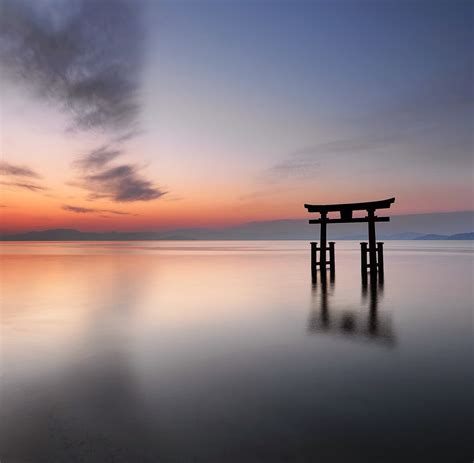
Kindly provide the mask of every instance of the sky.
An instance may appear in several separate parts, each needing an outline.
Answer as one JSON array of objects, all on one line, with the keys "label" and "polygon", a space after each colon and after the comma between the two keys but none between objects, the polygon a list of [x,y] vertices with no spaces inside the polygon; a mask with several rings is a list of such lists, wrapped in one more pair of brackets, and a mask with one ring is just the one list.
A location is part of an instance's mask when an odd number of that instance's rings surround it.
[{"label": "sky", "polygon": [[307,218],[303,203],[332,203],[366,201],[397,197],[391,211],[394,215],[474,210],[473,117],[473,4],[469,1],[391,1],[335,0],[319,1],[223,0],[219,1],[87,0],[0,0],[0,143],[0,232],[14,232],[52,228],[73,228],[92,231],[161,230],[185,227],[222,227],[252,221]]}]

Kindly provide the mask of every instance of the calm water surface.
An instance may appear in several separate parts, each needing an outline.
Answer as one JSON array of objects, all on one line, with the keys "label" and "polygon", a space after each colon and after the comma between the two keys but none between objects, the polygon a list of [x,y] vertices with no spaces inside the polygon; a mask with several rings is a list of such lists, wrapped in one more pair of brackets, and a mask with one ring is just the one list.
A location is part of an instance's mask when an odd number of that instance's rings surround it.
[{"label": "calm water surface", "polygon": [[308,242],[220,242],[2,243],[1,248],[1,463],[138,462],[272,462],[471,462],[473,249],[469,242],[386,242],[384,285],[361,285],[358,242],[337,242],[335,279],[311,284]]}]

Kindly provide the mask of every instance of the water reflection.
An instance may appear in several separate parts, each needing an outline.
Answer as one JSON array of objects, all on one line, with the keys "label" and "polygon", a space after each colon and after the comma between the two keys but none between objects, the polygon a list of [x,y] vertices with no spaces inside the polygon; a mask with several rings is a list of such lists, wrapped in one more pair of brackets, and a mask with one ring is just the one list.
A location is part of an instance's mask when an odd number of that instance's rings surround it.
[{"label": "water reflection", "polygon": [[332,306],[331,301],[335,294],[335,273],[330,271],[320,275],[319,281],[312,280],[312,291],[311,310],[308,328],[309,332],[316,333],[342,334],[353,339],[369,339],[391,347],[395,344],[396,338],[390,314],[386,312],[381,313],[380,306],[383,298],[384,284],[384,279],[362,279],[361,288],[361,302],[360,306],[351,305],[342,307],[337,303]]},{"label": "water reflection", "polygon": [[[201,243],[184,243],[181,249],[177,243],[120,243],[100,245],[96,243],[37,244],[34,252],[15,243],[15,252],[0,253],[0,359],[2,374],[0,397],[0,460],[6,463],[198,462],[202,463],[325,462],[397,463],[401,461],[467,461],[471,452],[471,343],[472,260],[466,252],[420,254],[408,252],[391,253],[385,282],[360,284],[358,242],[340,251],[337,276],[328,274],[308,292],[308,256],[306,243]],[[396,315],[397,349],[371,348],[380,344],[394,346],[395,338],[390,317]],[[311,306],[310,335],[306,332],[310,296]],[[357,344],[346,340],[371,341]]]},{"label": "water reflection", "polygon": [[[5,370],[12,355],[22,358],[35,358],[34,350],[42,351],[46,359],[54,359],[51,366],[43,360],[41,369],[26,368],[24,380],[19,380],[10,360],[9,368],[2,397],[2,412],[8,418],[8,426],[3,427],[0,441],[5,461],[48,462],[86,461],[92,463],[108,461],[147,461],[143,448],[153,437],[153,429],[143,417],[143,402],[130,349],[131,332],[136,314],[135,308],[146,287],[146,277],[134,278],[135,265],[131,266],[110,258],[89,257],[66,261],[68,272],[63,272],[63,258],[28,259],[28,266],[21,265],[21,273],[30,284],[22,293],[23,302],[34,296],[41,301],[56,288],[67,288],[63,298],[56,294],[57,306],[46,309],[39,304],[32,307],[32,312],[49,312],[51,321],[43,325],[67,326],[72,313],[76,328],[59,348],[55,331],[47,331],[50,342],[40,339],[36,345],[23,341],[21,349],[5,343]],[[46,327],[35,324],[34,314],[17,319],[12,316],[15,324],[25,323],[23,330],[35,339]],[[9,265],[2,275],[11,292],[15,286],[13,276],[20,274],[17,261],[9,258]],[[140,261],[144,274],[151,269],[147,262]],[[10,313],[9,304],[4,304],[6,314]],[[131,437],[131,428],[138,438]],[[6,302],[14,300],[11,293]],[[36,290],[30,293],[31,287],[36,285]],[[42,455],[37,456],[40,447]]]}]

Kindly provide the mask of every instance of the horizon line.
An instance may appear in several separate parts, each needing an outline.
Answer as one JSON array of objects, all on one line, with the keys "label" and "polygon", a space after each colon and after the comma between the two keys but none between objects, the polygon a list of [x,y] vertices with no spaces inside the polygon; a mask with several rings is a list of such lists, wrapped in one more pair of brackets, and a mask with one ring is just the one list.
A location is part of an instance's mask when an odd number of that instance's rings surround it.
[{"label": "horizon line", "polygon": [[[59,226],[48,228],[31,228],[27,230],[13,231],[4,231],[0,229],[0,235],[5,236],[19,235],[24,234],[38,232],[44,232],[56,230],[63,230],[76,231],[82,233],[150,233],[167,232],[189,230],[211,230],[215,231],[222,230],[226,230],[251,224],[283,222],[296,222],[310,220],[311,214],[303,218],[293,219],[287,218],[264,220],[254,220],[238,223],[233,225],[217,226],[213,225],[207,226],[191,226],[151,229],[128,230],[112,229],[107,230],[101,229],[87,230],[75,228],[74,226]],[[429,212],[425,213],[399,214],[390,215],[389,218],[402,217],[423,216],[432,215],[474,213],[474,210],[459,210],[457,211]]]}]

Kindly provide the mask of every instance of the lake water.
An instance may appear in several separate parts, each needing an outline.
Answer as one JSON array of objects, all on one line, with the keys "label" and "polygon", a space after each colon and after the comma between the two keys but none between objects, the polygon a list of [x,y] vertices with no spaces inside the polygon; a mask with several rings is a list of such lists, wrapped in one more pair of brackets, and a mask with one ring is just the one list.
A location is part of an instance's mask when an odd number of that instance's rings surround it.
[{"label": "lake water", "polygon": [[355,242],[337,242],[335,279],[311,284],[308,243],[300,241],[259,242],[128,242],[2,243],[1,248],[1,463],[152,462],[252,463],[257,462],[472,462],[472,362],[473,248],[471,242],[385,242],[385,276],[383,284],[361,284],[359,245]]}]

